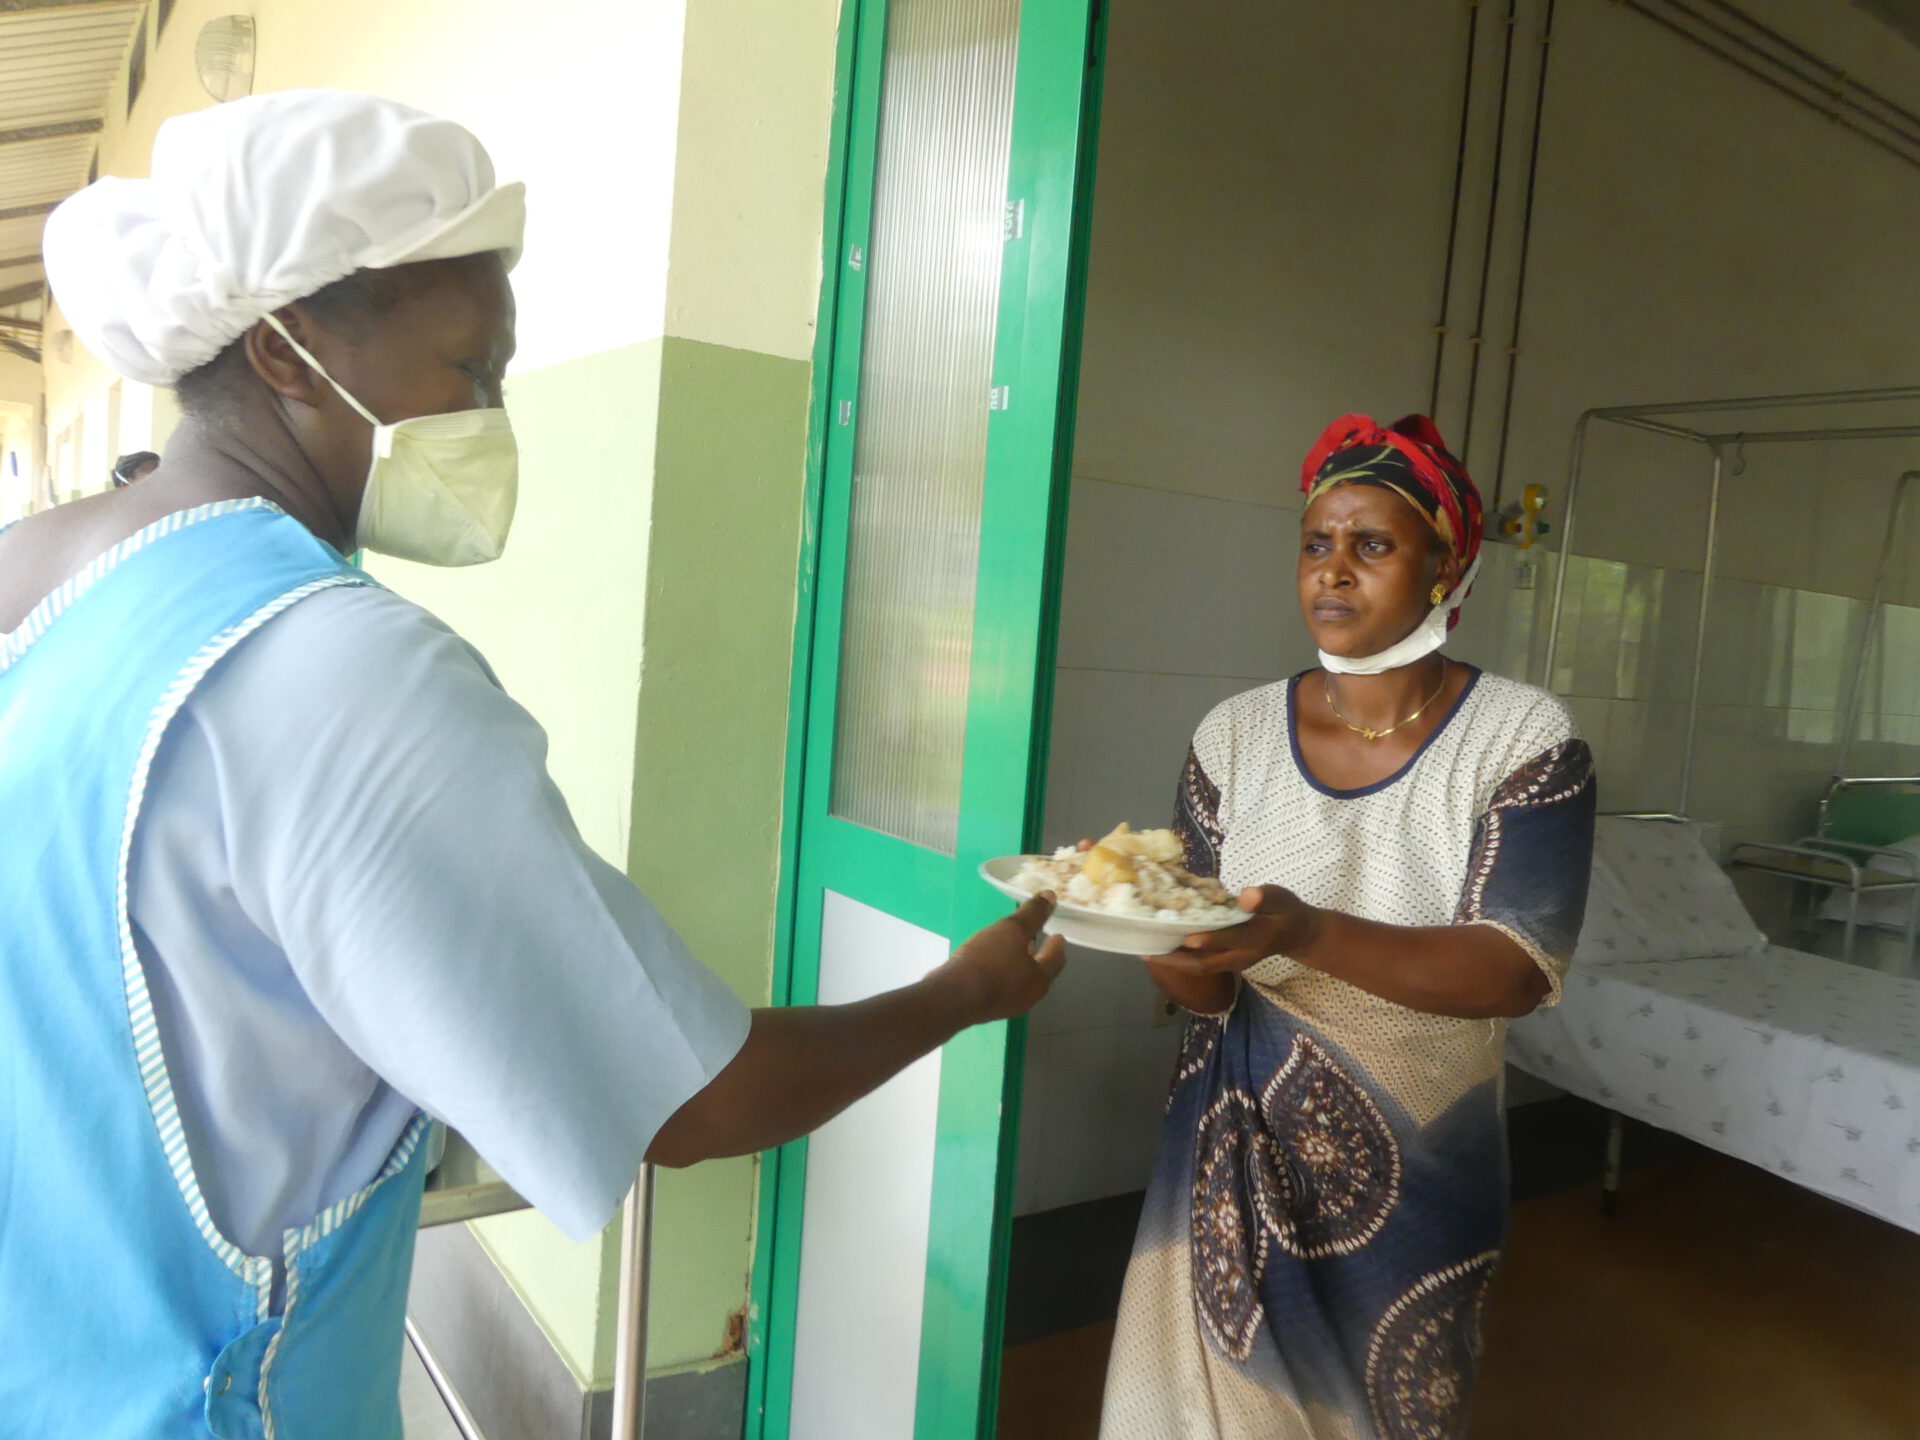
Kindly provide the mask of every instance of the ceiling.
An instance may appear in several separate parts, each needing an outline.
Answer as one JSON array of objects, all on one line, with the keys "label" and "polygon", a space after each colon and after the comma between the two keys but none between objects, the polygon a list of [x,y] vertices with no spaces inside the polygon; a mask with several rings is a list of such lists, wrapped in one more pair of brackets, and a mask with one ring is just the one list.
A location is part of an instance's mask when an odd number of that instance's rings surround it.
[{"label": "ceiling", "polygon": [[145,0],[0,0],[0,349],[37,352],[46,309],[40,243],[47,213],[62,199],[87,184],[99,136],[110,107],[124,103],[120,82],[127,54],[146,9]]}]

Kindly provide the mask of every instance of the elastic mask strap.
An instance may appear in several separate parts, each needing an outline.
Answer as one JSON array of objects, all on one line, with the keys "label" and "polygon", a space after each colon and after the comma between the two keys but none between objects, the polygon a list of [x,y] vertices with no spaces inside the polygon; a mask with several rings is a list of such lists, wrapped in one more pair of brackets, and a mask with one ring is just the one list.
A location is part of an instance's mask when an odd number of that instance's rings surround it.
[{"label": "elastic mask strap", "polygon": [[1450,614],[1460,608],[1464,603],[1478,575],[1482,557],[1477,555],[1464,576],[1440,607],[1445,613]]},{"label": "elastic mask strap", "polygon": [[263,319],[279,333],[300,357],[335,389],[337,394],[377,430],[383,425],[373,413],[340,385],[311,353],[295,339],[280,320],[270,312],[262,309]]}]

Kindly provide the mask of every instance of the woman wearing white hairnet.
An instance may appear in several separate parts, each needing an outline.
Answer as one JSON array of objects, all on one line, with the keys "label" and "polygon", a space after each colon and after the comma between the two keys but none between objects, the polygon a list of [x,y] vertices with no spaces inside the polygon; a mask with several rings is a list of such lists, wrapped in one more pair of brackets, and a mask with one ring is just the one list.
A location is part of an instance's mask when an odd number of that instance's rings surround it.
[{"label": "woman wearing white hairnet", "polygon": [[147,181],[101,180],[53,214],[44,244],[55,295],[84,343],[123,376],[178,389],[185,419],[149,480],[25,520],[0,539],[0,1186],[0,1431],[19,1440],[134,1440],[186,1436],[400,1440],[396,1371],[428,1113],[457,1126],[513,1185],[577,1238],[607,1223],[643,1158],[671,1166],[767,1148],[813,1128],[966,1025],[1024,1012],[1058,973],[1058,941],[1034,951],[1045,899],[980,934],[923,982],[852,1007],[750,1012],[692,958],[638,890],[585,847],[544,767],[545,737],[459,637],[343,560],[356,547],[447,566],[497,557],[513,514],[517,459],[500,392],[515,340],[509,272],[521,245],[522,189],[495,185],[484,150],[460,127],[371,96],[309,91],[257,97],[167,122]]}]

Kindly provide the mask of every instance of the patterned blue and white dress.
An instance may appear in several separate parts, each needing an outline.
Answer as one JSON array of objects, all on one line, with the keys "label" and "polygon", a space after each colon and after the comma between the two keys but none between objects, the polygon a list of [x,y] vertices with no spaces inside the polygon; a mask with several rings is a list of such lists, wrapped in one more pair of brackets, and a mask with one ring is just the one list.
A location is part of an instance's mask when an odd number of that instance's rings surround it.
[{"label": "patterned blue and white dress", "polygon": [[[1502,1100],[1504,1024],[1416,1012],[1278,955],[1252,966],[1230,1013],[1191,1018],[1122,1303],[1107,1386],[1101,1440],[1458,1440],[1464,1433],[1484,1299],[1504,1239],[1509,1203]],[[1192,868],[1237,887],[1282,884],[1316,905],[1395,925],[1489,924],[1515,940],[1544,970],[1555,1002],[1580,926],[1589,876],[1595,797],[1591,756],[1561,702],[1543,690],[1477,672],[1439,728],[1396,775],[1357,790],[1330,790],[1305,770],[1291,719],[1298,679],[1245,693],[1218,706],[1197,731],[1181,787],[1178,822]]]}]

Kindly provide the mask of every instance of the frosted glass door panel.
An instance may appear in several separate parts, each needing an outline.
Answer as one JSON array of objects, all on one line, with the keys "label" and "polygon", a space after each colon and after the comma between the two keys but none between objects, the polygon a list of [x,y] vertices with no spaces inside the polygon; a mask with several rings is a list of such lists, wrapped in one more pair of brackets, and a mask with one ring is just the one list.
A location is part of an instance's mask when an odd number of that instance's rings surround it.
[{"label": "frosted glass door panel", "polygon": [[855,427],[832,812],[858,824],[952,855],[956,843],[996,318],[998,312],[1019,13],[1018,0],[891,0],[869,246],[863,261],[867,287],[859,393],[850,415]]},{"label": "frosted glass door panel", "polygon": [[[940,1052],[936,1051],[814,1133],[808,1148],[792,1392],[791,1440],[912,1440],[914,1425],[940,1080]],[[950,949],[945,938],[828,890],[824,896],[818,1000],[825,1005],[858,1001],[917,979],[946,960]]]}]

